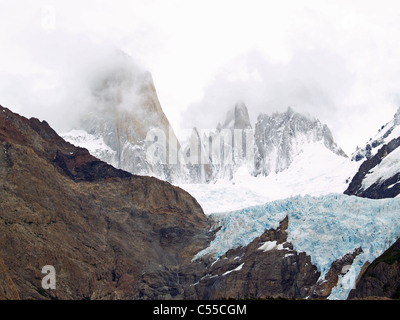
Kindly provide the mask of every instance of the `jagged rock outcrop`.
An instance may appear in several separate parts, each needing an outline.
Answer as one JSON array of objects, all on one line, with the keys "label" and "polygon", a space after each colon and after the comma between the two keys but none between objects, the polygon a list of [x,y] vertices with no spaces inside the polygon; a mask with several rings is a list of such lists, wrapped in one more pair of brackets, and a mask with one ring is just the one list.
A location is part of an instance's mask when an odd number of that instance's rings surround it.
[{"label": "jagged rock outcrop", "polygon": [[347,273],[355,258],[363,251],[360,247],[333,262],[323,278],[316,266],[312,264],[311,257],[305,252],[299,252],[294,249],[293,244],[287,241],[287,231],[290,218],[286,216],[280,223],[278,228],[266,230],[262,235],[256,238],[248,245],[231,249],[216,260],[207,261],[208,257],[203,257],[196,263],[205,263],[203,274],[197,274],[196,282],[185,291],[186,297],[192,299],[273,299],[281,298],[288,299],[327,299],[338,282],[339,278]]},{"label": "jagged rock outcrop", "polygon": [[215,133],[212,137],[212,140],[216,142],[218,149],[214,149],[213,158],[214,178],[226,178],[231,179],[239,167],[244,166],[247,168],[250,173],[254,171],[254,133],[247,108],[243,101],[238,101],[233,109],[232,109],[227,113],[225,121],[222,126],[219,125]]},{"label": "jagged rock outcrop", "polygon": [[[378,131],[377,135],[372,139],[362,148],[357,148],[356,152],[352,155],[352,161],[363,161],[348,187],[344,192],[345,194],[374,199],[393,198],[397,196],[400,192],[400,164],[398,160],[400,153],[400,107],[391,121],[381,127]],[[365,264],[360,274],[355,287],[349,294],[348,299],[398,299],[400,296],[400,270],[399,266],[400,238],[387,250],[379,257],[370,263]]]},{"label": "jagged rock outcrop", "polygon": [[230,109],[227,113],[225,120],[223,124],[220,128],[239,129],[243,130],[248,129],[252,129],[252,128],[249,115],[248,110],[244,102],[242,101],[238,101],[233,109]]},{"label": "jagged rock outcrop", "polygon": [[392,120],[387,123],[380,128],[374,138],[370,138],[370,140],[362,147],[357,147],[357,150],[353,153],[351,157],[352,161],[363,161],[368,160],[373,157],[384,144],[388,144],[392,140],[400,136],[400,106]]},{"label": "jagged rock outcrop", "polygon": [[383,145],[375,155],[362,163],[358,171],[347,188],[344,192],[346,194],[375,199],[388,198],[392,198],[396,196],[400,193],[400,164],[398,160],[400,151],[400,137],[390,141],[388,144]]},{"label": "jagged rock outcrop", "polygon": [[331,294],[332,290],[337,284],[340,276],[344,276],[349,270],[354,260],[357,256],[363,252],[362,248],[360,247],[351,252],[347,253],[342,257],[334,261],[329,269],[327,273],[322,279],[320,278],[315,286],[314,291],[310,297],[311,298],[318,298],[316,299],[327,298]]},{"label": "jagged rock outcrop", "polygon": [[278,229],[269,229],[246,246],[229,250],[215,261],[208,261],[205,256],[199,261],[205,263],[205,271],[202,275],[198,274],[196,282],[186,290],[186,297],[190,299],[273,299],[281,298],[288,299],[327,299],[338,282],[339,277],[347,273],[355,258],[363,251],[360,247],[334,261],[323,278],[316,267],[312,262],[310,256],[305,252],[297,252],[287,240],[288,216],[281,221]]},{"label": "jagged rock outcrop", "polygon": [[[196,200],[185,191],[155,178],[136,176],[108,165],[93,156],[85,149],[76,147],[60,138],[46,122],[22,117],[0,106],[0,230],[0,298],[43,299],[172,299],[182,297],[186,286],[182,272],[191,262],[192,257],[212,240],[209,222]],[[56,271],[56,290],[47,290],[41,287],[41,281],[44,276],[40,271],[44,265],[53,265]]]},{"label": "jagged rock outcrop", "polygon": [[322,141],[326,148],[341,156],[346,157],[346,155],[342,149],[337,146],[333,139],[332,134],[327,125],[323,124],[318,120],[293,111],[293,109],[289,107],[287,111],[283,113],[275,113],[270,116],[265,114],[259,114],[255,128],[255,136],[254,138],[256,146],[255,161],[255,174],[269,175],[272,172],[278,173],[288,168],[291,164],[294,158],[301,152],[304,145],[308,143]]},{"label": "jagged rock outcrop", "polygon": [[94,146],[92,152],[111,165],[134,174],[154,176],[167,181],[180,181],[181,171],[185,169],[180,163],[179,153],[180,147],[175,133],[161,107],[151,74],[138,68],[129,56],[119,52],[115,58],[113,68],[107,68],[88,84],[93,103],[85,107],[89,110],[84,114],[76,126],[77,130],[63,134],[64,138],[70,142],[80,146],[85,146],[88,138],[92,141],[100,141],[106,145],[98,149]]},{"label": "jagged rock outcrop", "polygon": [[381,298],[400,299],[400,238],[387,250],[370,264],[366,266],[360,275],[355,288],[350,293],[348,299],[377,299]]},{"label": "jagged rock outcrop", "polygon": [[188,171],[186,180],[195,183],[208,183],[217,179],[232,179],[233,175],[241,165],[249,166],[249,171],[252,172],[253,168],[254,151],[253,132],[247,108],[243,101],[238,101],[234,107],[228,111],[223,125],[219,124],[215,130],[199,130],[194,128],[186,144],[182,144],[185,157],[185,161]]},{"label": "jagged rock outcrop", "polygon": [[357,148],[356,152],[352,155],[352,161],[363,161],[348,187],[344,192],[346,194],[375,199],[396,197],[400,192],[400,161],[398,161],[400,154],[400,148],[398,148],[400,144],[400,107],[391,121],[379,129],[377,135],[372,139],[362,148]]},{"label": "jagged rock outcrop", "polygon": [[289,219],[285,218],[277,229],[269,229],[262,235],[253,240],[249,245],[230,250],[206,268],[206,272],[195,284],[186,290],[187,297],[193,299],[235,299],[306,298],[312,294],[320,274],[317,269],[312,263],[310,258],[305,252],[296,252],[288,241],[286,231]]}]

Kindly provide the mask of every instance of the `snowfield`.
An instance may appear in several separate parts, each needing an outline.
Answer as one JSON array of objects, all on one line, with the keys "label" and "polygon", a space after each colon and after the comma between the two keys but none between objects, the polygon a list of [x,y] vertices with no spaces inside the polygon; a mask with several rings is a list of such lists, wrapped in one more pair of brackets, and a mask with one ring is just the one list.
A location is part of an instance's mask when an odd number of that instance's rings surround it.
[{"label": "snowfield", "polygon": [[116,152],[113,150],[106,144],[101,136],[97,137],[93,135],[88,133],[84,130],[74,129],[65,133],[61,133],[60,136],[65,140],[70,143],[80,147],[85,148],[94,156],[116,167]]},{"label": "snowfield", "polygon": [[295,159],[288,169],[278,173],[272,173],[267,176],[252,177],[248,166],[244,165],[238,169],[232,180],[219,179],[209,184],[178,184],[181,188],[187,191],[197,199],[206,214],[237,210],[256,205],[260,205],[270,201],[278,200],[300,195],[307,195],[318,196],[331,193],[341,193],[346,190],[352,178],[358,170],[360,163],[338,155],[326,148],[322,142],[317,142],[304,145],[303,150]]},{"label": "snowfield", "polygon": [[365,190],[378,181],[382,182],[392,177],[400,171],[400,148],[397,148],[389,154],[375,167],[368,173],[366,175],[362,182],[362,189]]}]

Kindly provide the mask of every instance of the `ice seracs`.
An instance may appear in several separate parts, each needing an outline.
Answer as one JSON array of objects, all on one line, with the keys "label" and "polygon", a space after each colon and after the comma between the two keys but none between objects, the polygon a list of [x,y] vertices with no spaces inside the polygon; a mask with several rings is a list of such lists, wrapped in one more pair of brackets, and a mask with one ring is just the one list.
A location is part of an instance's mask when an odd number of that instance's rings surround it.
[{"label": "ice seracs", "polygon": [[[217,258],[221,256],[230,249],[248,245],[254,239],[262,234],[265,230],[277,228],[280,223],[287,215],[288,219],[287,240],[297,252],[303,252],[311,256],[311,260],[321,273],[320,279],[324,279],[326,273],[334,261],[361,247],[362,252],[356,257],[344,276],[340,278],[339,282],[330,295],[329,299],[345,299],[352,288],[362,267],[367,261],[371,262],[393,244],[400,236],[400,218],[398,214],[400,207],[400,199],[388,199],[374,200],[339,194],[332,194],[317,197],[305,196],[299,196],[225,213],[217,213],[210,215],[214,222],[215,227],[221,227],[209,247],[198,253],[195,259],[205,256]],[[273,240],[264,244],[258,249],[263,250],[277,250],[282,249]]]}]

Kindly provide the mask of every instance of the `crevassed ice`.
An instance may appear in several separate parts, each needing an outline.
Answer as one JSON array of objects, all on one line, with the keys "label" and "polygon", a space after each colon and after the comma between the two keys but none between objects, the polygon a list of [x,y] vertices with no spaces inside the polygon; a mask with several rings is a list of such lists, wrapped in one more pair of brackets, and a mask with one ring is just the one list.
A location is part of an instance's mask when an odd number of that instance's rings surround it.
[{"label": "crevassed ice", "polygon": [[367,261],[371,262],[381,254],[400,237],[400,199],[368,199],[340,194],[330,194],[318,197],[306,196],[298,196],[282,200],[273,201],[268,203],[230,212],[212,214],[208,216],[215,221],[215,226],[222,227],[209,247],[198,253],[194,259],[207,255],[218,258],[231,248],[245,246],[268,229],[278,227],[280,222],[288,215],[289,220],[287,241],[292,243],[296,251],[310,255],[312,263],[319,269],[322,279],[334,261],[357,248],[361,247],[363,251],[354,261],[347,274],[340,278],[338,284],[332,291],[330,299],[345,299],[354,284],[363,264]]}]

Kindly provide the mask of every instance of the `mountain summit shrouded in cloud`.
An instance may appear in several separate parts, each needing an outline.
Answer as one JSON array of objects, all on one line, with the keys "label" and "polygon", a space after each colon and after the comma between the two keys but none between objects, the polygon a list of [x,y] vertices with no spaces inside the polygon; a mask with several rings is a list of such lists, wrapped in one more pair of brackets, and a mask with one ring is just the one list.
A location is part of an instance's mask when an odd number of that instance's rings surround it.
[{"label": "mountain summit shrouded in cloud", "polygon": [[114,4],[104,1],[59,1],[55,2],[19,0],[0,4],[0,28],[7,31],[0,36],[3,51],[0,63],[0,95],[3,103],[26,115],[46,119],[59,131],[65,131],[85,102],[87,91],[83,80],[88,74],[87,66],[93,65],[97,69],[105,68],[114,59],[105,57],[108,48],[119,48],[132,57],[138,64],[151,72],[165,113],[178,135],[181,129],[202,128],[214,128],[218,124],[202,116],[218,110],[224,113],[239,99],[243,99],[255,118],[261,112],[282,112],[290,105],[302,113],[307,112],[314,115],[329,126],[345,152],[351,155],[358,142],[369,138],[369,129],[391,117],[400,102],[398,91],[400,47],[395,43],[400,28],[395,1],[385,1],[384,5],[375,1],[329,2],[287,0],[278,3],[267,1],[203,1],[199,3],[176,0],[173,4],[158,0],[150,1],[132,1]]},{"label": "mountain summit shrouded in cloud", "polygon": [[[400,30],[397,1],[327,1],[305,0],[262,1],[256,0],[151,1],[61,0],[19,0],[0,3],[0,45],[0,105],[0,135],[0,299],[258,299],[281,298],[294,299],[399,298],[400,186],[400,152],[399,113],[392,117],[400,102],[400,45],[396,43]],[[48,289],[41,281],[46,266],[56,271],[57,289]],[[379,127],[377,135],[360,146]]]},{"label": "mountain summit shrouded in cloud", "polygon": [[[92,141],[92,145],[85,146],[104,160],[119,168],[135,174],[148,175],[154,175],[165,180],[171,180],[171,175],[178,177],[177,167],[178,163],[177,155],[179,143],[171,126],[161,107],[151,74],[136,67],[131,57],[121,53],[117,52],[113,58],[113,62],[109,67],[96,72],[98,74],[91,83],[90,91],[92,103],[84,108],[86,112],[81,112],[82,116],[76,123],[73,131],[65,134],[64,137],[73,143],[86,145],[88,139]],[[157,143],[158,147],[158,157],[152,157],[151,148]],[[104,142],[102,147],[93,144],[95,140]],[[177,158],[171,159],[174,154]]]}]

